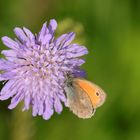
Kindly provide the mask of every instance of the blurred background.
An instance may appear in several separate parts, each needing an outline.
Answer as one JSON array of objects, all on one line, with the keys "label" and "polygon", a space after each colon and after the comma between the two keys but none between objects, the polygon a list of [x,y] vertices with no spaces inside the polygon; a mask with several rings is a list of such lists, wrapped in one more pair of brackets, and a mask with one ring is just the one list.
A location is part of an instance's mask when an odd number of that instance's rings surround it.
[{"label": "blurred background", "polygon": [[[50,120],[46,121],[39,117],[33,118],[30,111],[28,112],[22,112],[20,105],[11,111],[7,109],[7,107],[11,100],[0,102],[0,139],[4,140],[78,140],[139,140],[140,138],[140,0],[0,0],[0,38],[5,35],[12,37],[15,37],[12,29],[16,26],[24,26],[30,29],[35,33],[39,31],[43,23],[47,20],[54,18],[58,21],[59,25],[57,32],[57,35],[70,31],[75,31],[77,34],[75,41],[88,47],[89,53],[85,58],[86,62],[83,66],[87,73],[87,79],[100,85],[107,93],[107,99],[105,103],[101,108],[97,109],[95,116],[90,119],[86,120],[79,119],[68,110],[69,109],[65,107],[61,115],[55,114]],[[0,43],[0,51],[5,48],[1,41]]]}]

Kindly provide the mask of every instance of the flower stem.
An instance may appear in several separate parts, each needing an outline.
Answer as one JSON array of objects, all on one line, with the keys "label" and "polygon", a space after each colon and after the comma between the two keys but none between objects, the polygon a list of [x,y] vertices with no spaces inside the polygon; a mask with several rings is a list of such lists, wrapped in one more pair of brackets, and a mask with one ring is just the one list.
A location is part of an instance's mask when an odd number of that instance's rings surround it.
[{"label": "flower stem", "polygon": [[10,129],[11,135],[11,140],[31,140],[35,138],[33,138],[34,134],[34,126],[32,121],[31,112],[29,111],[25,112],[27,111],[23,112],[21,110],[21,104],[17,106],[17,108],[12,111],[11,121],[10,125],[11,131]]}]

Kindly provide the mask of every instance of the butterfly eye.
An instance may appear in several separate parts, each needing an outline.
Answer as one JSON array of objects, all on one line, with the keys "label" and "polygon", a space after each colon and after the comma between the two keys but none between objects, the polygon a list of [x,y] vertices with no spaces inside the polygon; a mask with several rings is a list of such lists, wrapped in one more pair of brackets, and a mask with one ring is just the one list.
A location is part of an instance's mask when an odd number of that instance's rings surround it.
[{"label": "butterfly eye", "polygon": [[96,92],[96,96],[99,96],[100,95],[99,92]]}]

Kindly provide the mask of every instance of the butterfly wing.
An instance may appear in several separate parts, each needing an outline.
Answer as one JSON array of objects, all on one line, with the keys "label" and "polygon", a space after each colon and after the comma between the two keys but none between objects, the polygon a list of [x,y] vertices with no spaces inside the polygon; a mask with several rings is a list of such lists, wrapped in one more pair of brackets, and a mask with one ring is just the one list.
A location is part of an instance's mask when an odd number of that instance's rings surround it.
[{"label": "butterfly wing", "polygon": [[95,111],[95,109],[93,109],[92,103],[89,97],[83,89],[79,87],[81,86],[77,85],[79,84],[75,82],[72,82],[72,85],[69,85],[65,87],[66,94],[67,98],[67,104],[71,111],[80,118],[84,118],[83,119],[87,118],[91,118],[93,115]]},{"label": "butterfly wing", "polygon": [[89,97],[91,101],[94,108],[97,108],[101,106],[104,102],[106,98],[106,94],[99,86],[94,83],[91,82],[84,79],[75,78],[74,80],[73,78],[73,82],[76,82],[82,89],[83,90],[86,92]]}]

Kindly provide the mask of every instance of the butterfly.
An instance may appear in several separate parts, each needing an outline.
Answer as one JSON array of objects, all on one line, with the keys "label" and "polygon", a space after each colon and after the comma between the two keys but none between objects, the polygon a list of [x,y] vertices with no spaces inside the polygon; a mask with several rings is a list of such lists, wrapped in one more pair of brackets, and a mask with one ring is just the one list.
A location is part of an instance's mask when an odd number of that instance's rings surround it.
[{"label": "butterfly", "polygon": [[67,97],[67,105],[72,112],[77,116],[84,119],[91,118],[94,114],[96,110],[96,108],[100,107],[104,102],[106,98],[106,93],[97,85],[87,80],[78,78],[69,78],[67,81],[64,89]]}]

